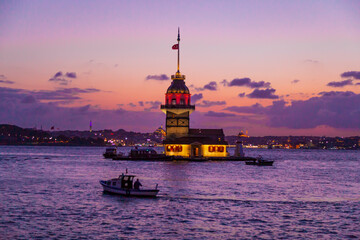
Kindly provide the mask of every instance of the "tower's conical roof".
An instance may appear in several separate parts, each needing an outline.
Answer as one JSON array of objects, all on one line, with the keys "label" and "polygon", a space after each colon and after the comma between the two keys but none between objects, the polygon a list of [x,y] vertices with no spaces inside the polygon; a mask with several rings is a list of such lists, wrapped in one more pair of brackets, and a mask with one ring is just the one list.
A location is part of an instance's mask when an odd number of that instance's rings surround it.
[{"label": "tower's conical roof", "polygon": [[167,93],[184,93],[188,94],[190,93],[188,88],[185,84],[185,82],[184,80],[180,80],[174,79],[171,84],[167,90]]}]

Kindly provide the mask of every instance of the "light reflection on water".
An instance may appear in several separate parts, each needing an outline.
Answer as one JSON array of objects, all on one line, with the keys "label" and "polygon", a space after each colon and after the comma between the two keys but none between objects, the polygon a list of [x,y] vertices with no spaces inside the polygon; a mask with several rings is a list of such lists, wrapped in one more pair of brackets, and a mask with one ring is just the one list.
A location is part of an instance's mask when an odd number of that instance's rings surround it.
[{"label": "light reflection on water", "polygon": [[[288,238],[295,239],[342,238],[360,237],[360,151],[288,150],[245,149],[247,155],[254,156],[261,155],[266,159],[276,160],[273,167],[246,166],[243,162],[181,162],[115,161],[102,159],[104,148],[90,147],[44,147],[0,146],[0,236],[5,239],[54,238],[77,239],[114,239],[118,238],[163,239],[176,239],[261,238],[268,239]],[[104,194],[98,180],[116,177],[127,169],[139,177],[144,187],[153,187],[158,183],[160,191],[157,199],[130,198]],[[123,152],[128,152],[130,148],[122,148]]]}]

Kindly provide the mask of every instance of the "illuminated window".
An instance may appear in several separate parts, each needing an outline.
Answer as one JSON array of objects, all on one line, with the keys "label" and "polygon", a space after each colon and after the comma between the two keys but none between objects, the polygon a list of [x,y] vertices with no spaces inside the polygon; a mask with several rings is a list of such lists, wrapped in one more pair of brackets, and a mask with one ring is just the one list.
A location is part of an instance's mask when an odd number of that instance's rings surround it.
[{"label": "illuminated window", "polygon": [[182,152],[183,149],[181,145],[167,145],[166,150],[169,152]]},{"label": "illuminated window", "polygon": [[224,152],[225,150],[226,149],[222,146],[209,146],[208,149],[209,152]]}]

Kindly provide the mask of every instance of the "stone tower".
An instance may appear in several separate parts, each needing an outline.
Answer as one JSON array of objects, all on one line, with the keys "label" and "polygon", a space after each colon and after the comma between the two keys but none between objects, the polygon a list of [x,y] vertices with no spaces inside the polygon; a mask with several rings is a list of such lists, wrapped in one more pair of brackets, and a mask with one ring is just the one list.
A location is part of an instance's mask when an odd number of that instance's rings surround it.
[{"label": "stone tower", "polygon": [[180,61],[180,34],[178,29],[177,44],[173,45],[172,49],[178,50],[178,61],[177,70],[176,74],[171,76],[172,82],[167,91],[165,95],[165,104],[161,105],[161,109],[166,115],[166,140],[175,139],[181,137],[188,136],[189,132],[189,115],[195,110],[195,106],[190,104],[191,95],[189,90],[185,83],[185,75],[181,75],[179,69]]}]

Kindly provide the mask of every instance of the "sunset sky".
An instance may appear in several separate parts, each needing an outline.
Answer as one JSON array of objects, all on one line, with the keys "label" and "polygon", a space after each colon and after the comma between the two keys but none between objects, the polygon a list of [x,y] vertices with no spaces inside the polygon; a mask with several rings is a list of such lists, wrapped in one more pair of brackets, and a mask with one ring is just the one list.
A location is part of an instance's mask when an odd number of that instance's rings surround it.
[{"label": "sunset sky", "polygon": [[151,132],[165,123],[165,116],[158,107],[164,102],[164,95],[171,82],[169,76],[177,71],[177,52],[170,48],[176,42],[178,26],[181,33],[180,69],[192,94],[192,104],[196,104],[196,110],[191,116],[190,128],[223,128],[227,135],[237,134],[240,130],[247,131],[252,136],[279,135],[302,135],[351,136],[360,134],[360,1],[185,1],[30,1],[0,1],[0,124],[13,124],[22,127],[35,127],[49,130],[52,125],[57,129],[85,130],[89,128],[89,121],[93,121],[93,129],[122,129],[143,132]]}]

